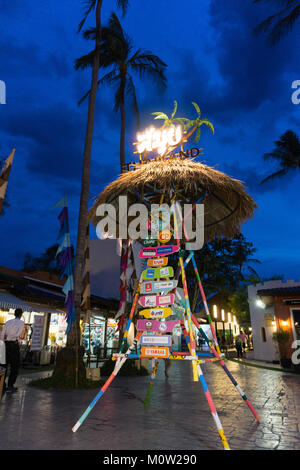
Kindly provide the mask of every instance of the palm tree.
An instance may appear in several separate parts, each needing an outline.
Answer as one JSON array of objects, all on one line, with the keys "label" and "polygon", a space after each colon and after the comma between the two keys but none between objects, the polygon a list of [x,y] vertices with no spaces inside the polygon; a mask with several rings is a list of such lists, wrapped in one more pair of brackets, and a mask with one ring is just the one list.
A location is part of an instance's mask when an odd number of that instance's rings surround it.
[{"label": "palm tree", "polygon": [[256,27],[254,30],[255,35],[262,32],[268,33],[268,38],[269,42],[273,45],[278,42],[281,38],[292,30],[296,21],[300,15],[300,0],[252,0],[256,3],[261,2],[278,3],[279,11],[270,16]]},{"label": "palm tree", "polygon": [[[78,377],[85,374],[83,363],[79,358],[80,333],[81,293],[81,288],[84,265],[84,257],[86,230],[88,221],[88,209],[90,178],[90,170],[91,152],[94,126],[95,106],[100,59],[99,51],[101,39],[101,13],[103,0],[83,0],[86,7],[83,18],[78,27],[80,33],[87,19],[91,12],[95,12],[96,25],[95,44],[93,61],[92,66],[92,70],[91,91],[89,96],[88,113],[85,139],[82,172],[80,204],[77,237],[76,255],[74,275],[74,300],[76,315],[76,321],[73,323],[67,339],[67,347],[61,350],[61,355],[57,355],[56,370],[57,375],[75,375],[75,385],[78,386]],[[117,0],[117,6],[121,8],[124,15],[128,6],[129,0]]]},{"label": "palm tree", "polygon": [[263,179],[261,182],[261,184],[267,181],[276,177],[284,176],[291,170],[300,169],[300,141],[297,135],[291,130],[288,130],[281,136],[279,141],[275,141],[276,146],[273,151],[264,155],[265,160],[270,158],[275,159],[279,162],[281,169]]},{"label": "palm tree", "polygon": [[[125,131],[126,127],[125,104],[125,95],[129,96],[132,100],[138,128],[139,126],[139,117],[135,87],[131,72],[138,74],[140,78],[146,77],[155,81],[159,89],[163,90],[166,86],[166,78],[164,74],[167,65],[157,56],[148,51],[140,49],[133,52],[133,48],[132,41],[123,29],[116,14],[113,13],[110,18],[107,27],[102,29],[102,39],[100,49],[100,53],[101,59],[100,68],[111,68],[102,78],[98,80],[98,84],[103,85],[113,85],[116,89],[115,95],[114,112],[120,111],[121,119],[120,148],[120,163],[122,172],[125,161]],[[92,52],[78,59],[75,64],[76,69],[83,69],[92,65],[94,59],[95,49]],[[94,39],[96,35],[96,30],[95,28],[85,31],[85,37],[88,39]],[[80,101],[79,104],[90,94],[91,90],[89,90]]]}]

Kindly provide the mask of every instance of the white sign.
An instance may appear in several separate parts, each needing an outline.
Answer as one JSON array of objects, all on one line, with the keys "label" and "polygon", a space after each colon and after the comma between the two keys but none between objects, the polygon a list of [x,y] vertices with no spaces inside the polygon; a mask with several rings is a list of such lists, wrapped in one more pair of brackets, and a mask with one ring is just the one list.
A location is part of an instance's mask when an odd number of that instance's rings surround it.
[{"label": "white sign", "polygon": [[169,335],[142,335],[140,340],[140,344],[143,346],[153,345],[158,346],[171,346],[172,342],[171,336]]},{"label": "white sign", "polygon": [[30,351],[38,351],[42,349],[42,345],[44,328],[44,322],[45,318],[44,315],[35,315],[34,318],[33,331],[31,340],[32,340],[30,349],[32,350]]},{"label": "white sign", "polygon": [[155,129],[153,126],[147,129],[142,133],[137,133],[137,150],[139,154],[141,154],[146,151],[150,152],[156,149],[161,156],[167,151],[168,147],[175,147],[179,144],[182,139],[182,130],[181,126],[171,126],[164,129]]}]

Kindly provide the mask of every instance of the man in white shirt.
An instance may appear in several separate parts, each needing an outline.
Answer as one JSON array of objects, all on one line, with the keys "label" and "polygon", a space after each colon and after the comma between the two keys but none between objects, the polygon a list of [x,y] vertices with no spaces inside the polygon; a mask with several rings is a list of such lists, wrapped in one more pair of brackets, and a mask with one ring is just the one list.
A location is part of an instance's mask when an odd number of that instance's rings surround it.
[{"label": "man in white shirt", "polygon": [[19,348],[18,339],[22,332],[24,327],[24,323],[21,319],[22,313],[23,315],[22,309],[19,308],[15,310],[15,319],[9,320],[5,323],[4,327],[0,334],[0,339],[5,341],[6,355],[6,371],[9,364],[10,364],[10,374],[8,380],[8,386],[6,390],[9,393],[17,391],[17,389],[14,385],[18,375],[20,364],[20,352]]}]

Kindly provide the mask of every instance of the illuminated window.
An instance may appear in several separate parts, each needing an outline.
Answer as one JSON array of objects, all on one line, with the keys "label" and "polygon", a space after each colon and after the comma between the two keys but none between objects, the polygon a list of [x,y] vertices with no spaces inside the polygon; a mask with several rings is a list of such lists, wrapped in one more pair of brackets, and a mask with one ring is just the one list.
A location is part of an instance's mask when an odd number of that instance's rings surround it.
[{"label": "illuminated window", "polygon": [[218,314],[217,313],[217,306],[215,305],[213,306],[214,318],[217,318]]}]

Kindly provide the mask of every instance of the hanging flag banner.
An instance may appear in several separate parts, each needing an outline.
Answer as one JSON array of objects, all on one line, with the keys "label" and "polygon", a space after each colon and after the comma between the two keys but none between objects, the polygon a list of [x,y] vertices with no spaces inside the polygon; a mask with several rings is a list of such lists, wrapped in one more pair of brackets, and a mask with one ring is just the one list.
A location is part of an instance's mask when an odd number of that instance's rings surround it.
[{"label": "hanging flag banner", "polygon": [[147,357],[169,358],[169,349],[166,347],[155,347],[157,348],[151,347],[142,347],[141,350],[141,355]]},{"label": "hanging flag banner", "polygon": [[168,307],[164,308],[160,308],[146,309],[140,311],[139,314],[145,317],[145,318],[156,319],[160,319],[165,318],[173,314],[172,309]]},{"label": "hanging flag banner", "polygon": [[142,283],[140,292],[145,294],[150,293],[156,293],[163,292],[161,291],[167,292],[174,289],[177,286],[178,282],[177,280],[171,280],[169,281],[154,281],[144,282]]},{"label": "hanging flag banner", "polygon": [[175,326],[180,324],[179,320],[166,321],[152,320],[138,320],[137,323],[137,330],[147,331],[151,332],[162,333],[168,333],[172,332],[175,327]]},{"label": "hanging flag banner", "polygon": [[173,277],[174,273],[174,271],[172,267],[168,266],[167,267],[155,268],[150,268],[143,271],[142,276],[143,279],[151,279],[166,278]]},{"label": "hanging flag banner", "polygon": [[67,325],[66,334],[68,334],[71,328],[72,323],[75,321],[74,289],[73,271],[72,254],[71,248],[69,224],[67,202],[67,198],[65,195],[54,207],[63,207],[63,208],[58,217],[60,224],[60,230],[58,236],[58,240],[63,239],[59,245],[56,255],[59,256],[59,263],[61,270],[61,278],[67,275],[66,281],[62,289],[66,297],[65,301]]},{"label": "hanging flag banner", "polygon": [[140,339],[140,344],[143,346],[147,346],[151,345],[158,346],[163,346],[170,347],[172,343],[172,339],[171,335],[160,335],[154,334],[156,335],[151,335],[145,334],[147,335],[142,335]]},{"label": "hanging flag banner", "polygon": [[11,153],[7,159],[5,161],[2,169],[0,175],[0,215],[2,211],[2,206],[5,198],[8,182],[9,177],[13,161],[15,150],[14,148]]},{"label": "hanging flag banner", "polygon": [[167,245],[167,246],[147,247],[140,250],[139,257],[142,258],[149,258],[170,255],[179,251],[179,246],[175,245]]},{"label": "hanging flag banner", "polygon": [[169,294],[171,295],[164,295],[160,296],[158,295],[148,296],[144,296],[140,297],[139,302],[143,307],[153,307],[167,305],[172,305],[174,302],[175,298],[174,294]]},{"label": "hanging flag banner", "polygon": [[166,266],[168,262],[168,258],[166,257],[161,257],[163,258],[159,258],[149,259],[147,261],[147,265],[153,267],[155,267]]}]

